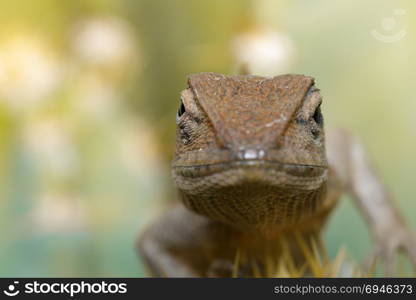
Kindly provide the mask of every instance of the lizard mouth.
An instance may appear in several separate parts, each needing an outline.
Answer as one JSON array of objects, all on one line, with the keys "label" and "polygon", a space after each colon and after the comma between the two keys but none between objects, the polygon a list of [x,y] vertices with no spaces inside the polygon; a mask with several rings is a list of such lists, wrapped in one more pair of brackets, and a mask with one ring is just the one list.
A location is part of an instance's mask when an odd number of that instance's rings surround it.
[{"label": "lizard mouth", "polygon": [[296,177],[318,177],[327,171],[327,164],[326,159],[308,152],[297,151],[269,149],[270,150],[258,149],[246,149],[237,152],[228,150],[206,151],[196,151],[183,154],[177,156],[173,163],[172,169],[175,174],[187,178],[194,178],[208,176],[226,172],[230,170],[242,170],[249,176],[251,172],[253,176],[257,173],[274,171]]},{"label": "lizard mouth", "polygon": [[293,176],[306,177],[316,177],[322,175],[327,169],[327,167],[322,165],[314,165],[290,163],[286,163],[278,161],[265,160],[261,159],[255,159],[251,160],[239,160],[206,164],[186,165],[174,165],[173,170],[176,174],[185,177],[202,177],[212,175],[233,169],[241,169],[249,171],[252,170],[256,172],[262,170],[266,171],[269,170],[280,171]]}]

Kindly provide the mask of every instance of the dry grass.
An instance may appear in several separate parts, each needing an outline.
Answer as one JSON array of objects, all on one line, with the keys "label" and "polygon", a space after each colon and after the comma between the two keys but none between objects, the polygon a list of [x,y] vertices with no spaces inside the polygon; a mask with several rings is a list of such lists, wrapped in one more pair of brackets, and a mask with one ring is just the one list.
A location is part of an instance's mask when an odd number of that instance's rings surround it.
[{"label": "dry grass", "polygon": [[[334,259],[329,258],[325,247],[314,240],[306,241],[300,236],[296,236],[296,241],[301,251],[304,258],[304,263],[300,265],[296,263],[287,242],[281,242],[281,254],[277,260],[275,256],[267,255],[264,268],[259,268],[257,264],[252,261],[251,266],[253,277],[260,278],[269,277],[267,278],[284,277],[296,278],[299,277],[314,277],[318,278],[327,277],[375,277],[377,266],[375,262],[366,273],[361,266],[360,266],[351,259],[347,258],[347,254],[345,248],[341,248]],[[239,268],[242,263],[240,251],[237,251],[234,262],[232,277],[239,277]]]}]

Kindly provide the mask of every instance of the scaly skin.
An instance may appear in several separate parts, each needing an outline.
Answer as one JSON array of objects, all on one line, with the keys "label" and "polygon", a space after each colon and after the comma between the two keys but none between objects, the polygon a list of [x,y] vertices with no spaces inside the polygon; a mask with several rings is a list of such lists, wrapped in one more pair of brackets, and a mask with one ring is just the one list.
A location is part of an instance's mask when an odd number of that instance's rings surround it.
[{"label": "scaly skin", "polygon": [[375,256],[382,256],[386,261],[386,274],[392,274],[394,270],[394,255],[397,249],[406,249],[413,264],[416,264],[416,241],[400,217],[383,186],[371,167],[363,149],[357,140],[344,131],[330,131],[326,142],[320,108],[322,99],[312,77],[300,75],[283,75],[270,78],[249,75],[229,76],[211,73],[189,75],[189,87],[181,93],[181,104],[177,118],[177,145],[172,173],[184,206],[179,204],[173,207],[141,236],[139,249],[154,276],[183,277],[228,276],[232,274],[234,260],[237,252],[241,261],[237,276],[254,276],[253,264],[258,269],[265,270],[268,258],[273,257],[278,261],[287,246],[297,265],[302,265],[305,261],[295,237],[299,237],[308,242],[313,239],[318,241],[327,217],[344,191],[352,194],[369,225],[376,242]]}]

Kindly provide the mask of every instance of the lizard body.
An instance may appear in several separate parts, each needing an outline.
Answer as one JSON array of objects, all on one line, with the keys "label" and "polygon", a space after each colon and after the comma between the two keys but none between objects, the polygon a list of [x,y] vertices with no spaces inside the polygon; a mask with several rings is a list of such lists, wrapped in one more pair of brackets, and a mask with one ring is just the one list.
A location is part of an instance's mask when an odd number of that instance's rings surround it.
[{"label": "lizard body", "polygon": [[362,147],[355,138],[344,131],[333,131],[325,138],[322,115],[320,109],[322,99],[312,77],[289,74],[269,78],[250,75],[229,76],[213,73],[201,73],[188,76],[189,87],[181,93],[181,103],[177,117],[177,146],[172,168],[172,173],[184,206],[179,204],[169,210],[163,217],[144,232],[139,243],[139,249],[154,276],[183,277],[230,276],[236,253],[240,254],[242,263],[238,271],[238,276],[253,276],[253,264],[260,269],[267,268],[266,257],[281,257],[285,244],[298,265],[304,260],[295,237],[300,236],[306,241],[319,238],[328,216],[336,205],[341,194],[346,191],[353,195],[369,225],[376,242],[376,255],[386,258],[386,271],[392,274],[394,267],[394,254],[397,249],[405,249],[416,265],[416,242],[395,208],[383,186],[373,170]]}]

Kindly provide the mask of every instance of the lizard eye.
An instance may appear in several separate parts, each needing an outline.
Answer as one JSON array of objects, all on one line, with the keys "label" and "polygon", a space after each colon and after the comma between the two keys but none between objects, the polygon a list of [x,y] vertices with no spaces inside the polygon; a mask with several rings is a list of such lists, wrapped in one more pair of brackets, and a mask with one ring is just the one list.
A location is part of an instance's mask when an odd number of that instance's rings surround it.
[{"label": "lizard eye", "polygon": [[180,106],[177,113],[177,117],[181,117],[186,111],[185,107],[181,98],[180,105]]},{"label": "lizard eye", "polygon": [[323,124],[323,116],[321,111],[320,104],[316,109],[312,117],[315,122],[319,125],[322,126]]}]

